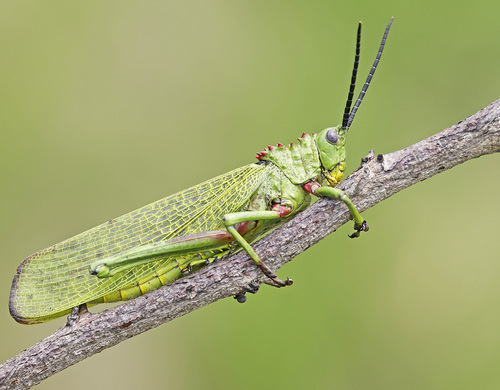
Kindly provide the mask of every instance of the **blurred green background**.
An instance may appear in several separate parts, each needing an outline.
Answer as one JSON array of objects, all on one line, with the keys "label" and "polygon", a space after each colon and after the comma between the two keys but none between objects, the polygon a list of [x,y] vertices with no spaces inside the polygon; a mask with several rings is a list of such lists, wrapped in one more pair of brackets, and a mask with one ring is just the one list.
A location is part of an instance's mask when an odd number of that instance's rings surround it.
[{"label": "blurred green background", "polygon": [[[37,326],[20,326],[8,314],[8,299],[11,281],[18,264],[29,254],[179,190],[255,160],[254,153],[269,144],[288,143],[305,131],[316,131],[340,123],[352,66],[357,21],[363,20],[360,78],[364,80],[376,53],[384,29],[391,16],[396,17],[379,70],[352,127],[348,147],[349,172],[372,147],[376,153],[389,153],[426,138],[461,120],[500,97],[500,3],[496,1],[266,1],[84,1],[4,1],[0,2],[0,109],[1,207],[0,232],[2,253],[0,330],[2,363],[63,325],[64,319]],[[43,382],[38,389],[89,389],[170,388],[180,389],[327,388],[350,389],[496,389],[500,387],[500,339],[499,178],[500,156],[493,155],[470,161],[400,193],[364,213],[372,229],[359,240],[349,240],[350,224],[291,262],[279,274],[294,278],[294,287],[279,290],[265,286],[243,306],[229,298],[134,338],[90,358]]]}]

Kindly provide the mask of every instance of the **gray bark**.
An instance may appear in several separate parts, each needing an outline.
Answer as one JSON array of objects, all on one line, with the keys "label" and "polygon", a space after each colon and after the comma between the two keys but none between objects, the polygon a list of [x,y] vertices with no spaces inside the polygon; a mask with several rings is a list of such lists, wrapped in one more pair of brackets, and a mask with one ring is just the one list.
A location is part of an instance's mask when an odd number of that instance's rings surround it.
[{"label": "gray bark", "polygon": [[[257,285],[268,281],[244,252],[240,252],[229,258],[211,265],[170,285],[98,314],[84,314],[74,324],[64,326],[51,335],[0,366],[0,389],[27,389],[56,373],[92,355],[134,336],[223,298],[229,297],[244,291],[250,284]],[[339,185],[349,196],[360,212],[364,211],[401,190],[473,158],[500,151],[500,99],[470,117],[431,137],[399,151],[375,157],[372,152],[361,166]],[[256,251],[271,269],[276,270],[351,219],[345,204],[327,199],[321,199],[291,221],[253,245]]]}]

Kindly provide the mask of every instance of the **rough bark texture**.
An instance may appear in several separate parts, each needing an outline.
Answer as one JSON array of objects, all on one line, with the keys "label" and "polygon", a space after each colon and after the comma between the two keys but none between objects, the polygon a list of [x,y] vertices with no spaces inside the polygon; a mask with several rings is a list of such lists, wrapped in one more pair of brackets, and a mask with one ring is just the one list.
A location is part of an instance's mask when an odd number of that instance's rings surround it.
[{"label": "rough bark texture", "polygon": [[[228,259],[217,263],[156,291],[100,313],[83,315],[74,325],[66,325],[45,339],[0,366],[0,389],[25,389],[33,386],[50,376],[82,360],[129,338],[223,298],[232,296],[243,291],[252,283],[257,286],[267,280],[244,252],[240,252]],[[382,156],[374,157],[372,152],[365,163],[338,186],[349,194],[353,202],[361,212],[371,207],[399,191],[468,160],[500,151],[500,99],[474,115],[431,137],[402,150]],[[349,220],[349,213],[343,204],[327,199],[322,199],[282,227],[252,246],[271,268],[276,270]]]}]

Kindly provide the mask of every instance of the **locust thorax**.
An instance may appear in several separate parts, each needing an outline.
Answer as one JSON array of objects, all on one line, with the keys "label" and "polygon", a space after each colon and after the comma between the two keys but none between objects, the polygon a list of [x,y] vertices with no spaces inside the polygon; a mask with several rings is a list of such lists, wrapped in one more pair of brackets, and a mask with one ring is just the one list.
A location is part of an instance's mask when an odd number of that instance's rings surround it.
[{"label": "locust thorax", "polygon": [[345,146],[347,133],[347,129],[344,129],[340,126],[328,128],[320,132],[317,136],[316,141],[322,167],[322,173],[329,186],[335,187],[342,178],[345,169],[346,151]]}]

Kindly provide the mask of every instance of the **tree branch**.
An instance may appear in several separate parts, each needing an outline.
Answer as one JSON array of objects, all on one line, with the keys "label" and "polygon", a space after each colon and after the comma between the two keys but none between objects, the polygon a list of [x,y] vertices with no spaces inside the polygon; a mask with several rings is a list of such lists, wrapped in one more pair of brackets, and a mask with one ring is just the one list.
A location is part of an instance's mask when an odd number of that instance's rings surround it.
[{"label": "tree branch", "polygon": [[[75,324],[64,326],[48,337],[0,366],[0,389],[24,389],[29,388],[56,373],[92,355],[134,336],[223,298],[229,297],[246,290],[250,284],[257,286],[267,280],[244,252],[239,252],[228,259],[222,260],[176,282],[116,307],[97,314],[82,315]],[[372,151],[366,162],[338,186],[348,193],[353,202],[361,212],[371,207],[401,190],[473,158],[500,151],[500,99],[465,120],[431,137],[402,150],[375,158]],[[291,221],[253,245],[254,249],[272,269],[277,270],[293,258],[338,228],[351,218],[344,204],[327,199],[321,199]]]}]

